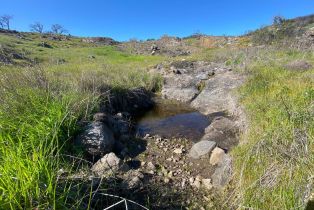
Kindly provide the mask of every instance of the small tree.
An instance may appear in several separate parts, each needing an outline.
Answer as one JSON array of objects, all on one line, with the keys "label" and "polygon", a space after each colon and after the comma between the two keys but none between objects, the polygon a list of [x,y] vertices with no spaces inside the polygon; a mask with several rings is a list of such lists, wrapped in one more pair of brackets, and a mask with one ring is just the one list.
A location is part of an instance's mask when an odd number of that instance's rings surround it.
[{"label": "small tree", "polygon": [[7,28],[5,29],[10,30],[10,22],[13,18],[13,16],[8,15],[4,15],[0,17],[0,24],[1,28],[4,28],[2,29]]},{"label": "small tree", "polygon": [[42,34],[43,32],[44,26],[39,22],[35,22],[35,23],[30,25],[30,29],[32,32],[36,32]]},{"label": "small tree", "polygon": [[52,33],[56,34],[60,34],[60,35],[68,32],[64,27],[59,24],[53,24],[51,27],[51,29]]},{"label": "small tree", "polygon": [[279,25],[283,24],[285,22],[285,18],[281,16],[275,16],[273,19],[273,24],[278,26]]}]

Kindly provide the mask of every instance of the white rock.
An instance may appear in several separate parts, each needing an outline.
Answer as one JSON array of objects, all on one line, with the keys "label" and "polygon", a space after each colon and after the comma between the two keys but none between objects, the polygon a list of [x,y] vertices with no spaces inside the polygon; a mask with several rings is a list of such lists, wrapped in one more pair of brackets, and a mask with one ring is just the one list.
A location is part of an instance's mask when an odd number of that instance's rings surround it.
[{"label": "white rock", "polygon": [[176,148],[173,152],[176,154],[182,154],[183,152],[181,148]]},{"label": "white rock", "polygon": [[213,186],[211,183],[211,179],[202,179],[202,186],[204,186],[207,190],[211,190]]},{"label": "white rock", "polygon": [[156,169],[155,165],[151,162],[148,162],[147,165],[147,169],[150,170],[155,171]]},{"label": "white rock", "polygon": [[193,184],[193,186],[199,189],[201,186],[201,181],[199,180],[195,180]]},{"label": "white rock", "polygon": [[225,154],[224,150],[218,147],[216,147],[212,152],[210,158],[210,164],[212,165],[216,165],[220,163],[220,161],[221,163]]}]

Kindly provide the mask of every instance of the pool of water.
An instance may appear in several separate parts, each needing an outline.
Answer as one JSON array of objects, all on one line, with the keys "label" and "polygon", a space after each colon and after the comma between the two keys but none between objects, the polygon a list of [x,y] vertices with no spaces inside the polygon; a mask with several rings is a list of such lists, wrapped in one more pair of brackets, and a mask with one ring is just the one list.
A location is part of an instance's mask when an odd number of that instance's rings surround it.
[{"label": "pool of water", "polygon": [[210,124],[210,120],[204,115],[193,109],[188,105],[168,100],[156,99],[156,104],[153,109],[150,110],[137,116],[135,121],[136,123],[136,131],[139,136],[144,136],[147,134],[156,135],[160,135],[161,137],[168,138],[174,137],[177,138],[186,138],[196,142],[204,135],[204,131],[206,127]]}]

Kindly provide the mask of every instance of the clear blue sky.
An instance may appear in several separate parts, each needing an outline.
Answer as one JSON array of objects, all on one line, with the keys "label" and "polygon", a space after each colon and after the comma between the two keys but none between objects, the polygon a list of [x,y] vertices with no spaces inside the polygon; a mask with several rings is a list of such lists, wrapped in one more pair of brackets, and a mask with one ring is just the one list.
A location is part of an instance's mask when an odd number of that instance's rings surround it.
[{"label": "clear blue sky", "polygon": [[118,40],[127,40],[131,38],[145,39],[150,38],[157,38],[165,34],[179,36],[186,36],[196,32],[200,32],[212,35],[237,35],[242,34],[248,30],[255,29],[263,25],[271,23],[273,16],[280,15],[289,18],[306,15],[314,13],[314,0],[153,0],[40,0],[0,0],[0,14],[9,14],[14,16],[12,23],[12,28],[17,30],[28,31],[30,24],[36,21],[42,22],[48,31],[51,24],[56,23],[60,23],[74,35],[85,36],[108,36]]}]

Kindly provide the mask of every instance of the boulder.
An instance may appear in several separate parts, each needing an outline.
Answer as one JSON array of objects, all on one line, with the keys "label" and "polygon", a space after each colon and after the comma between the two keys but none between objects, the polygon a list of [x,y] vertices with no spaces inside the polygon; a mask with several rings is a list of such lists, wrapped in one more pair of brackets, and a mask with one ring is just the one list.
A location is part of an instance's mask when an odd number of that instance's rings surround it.
[{"label": "boulder", "polygon": [[102,112],[111,113],[123,112],[127,112],[132,115],[136,114],[140,111],[144,111],[149,109],[153,107],[154,106],[154,102],[152,98],[153,94],[149,91],[144,88],[134,88],[127,91],[122,91],[118,93],[116,92],[108,95],[108,97],[105,101],[101,106],[100,108]]},{"label": "boulder", "polygon": [[209,154],[215,147],[216,146],[216,142],[212,141],[208,141],[204,140],[205,141],[201,141],[193,145],[191,149],[190,148],[189,156],[192,158],[196,159],[200,158],[205,155]]},{"label": "boulder", "polygon": [[238,127],[235,122],[225,117],[218,117],[214,119],[214,120],[205,130],[205,134],[202,138],[201,140],[206,140],[215,141],[218,145],[220,147],[225,149],[229,149],[234,146],[238,143],[238,140],[236,135],[238,132]]},{"label": "boulder", "polygon": [[[226,71],[228,72],[219,73],[205,81],[204,86],[205,86],[200,94],[192,101],[191,106],[199,110],[204,114],[208,114],[217,112],[226,111],[232,112],[231,107],[232,109],[232,103],[231,105],[233,95],[232,91],[241,85],[243,81],[242,77],[235,73],[230,71]],[[215,72],[219,72],[218,70]]]},{"label": "boulder", "polygon": [[225,117],[216,117],[211,124],[205,129],[205,133],[213,132],[217,131],[221,133],[227,132],[231,130],[234,131],[236,131],[236,126],[235,122]]},{"label": "boulder", "polygon": [[118,114],[114,116],[111,116],[107,117],[107,124],[108,126],[113,132],[116,137],[119,137],[123,135],[128,135],[130,130],[130,123],[127,119],[122,116]]},{"label": "boulder", "polygon": [[210,164],[212,165],[216,165],[222,162],[223,159],[225,154],[224,150],[218,147],[216,147],[212,152],[210,158]]},{"label": "boulder", "polygon": [[218,167],[216,168],[214,173],[211,178],[212,178],[213,186],[219,189],[223,188],[226,184],[228,184],[232,175],[232,160],[230,156],[229,155],[225,155],[224,154],[223,159],[219,164],[218,162]]},{"label": "boulder", "polygon": [[120,158],[118,158],[115,154],[111,152],[112,153],[107,154],[99,160],[92,166],[91,171],[97,175],[100,176],[105,176],[114,173],[118,172],[116,171],[127,169],[127,167]]},{"label": "boulder", "polygon": [[115,142],[113,137],[113,133],[111,131],[106,125],[101,122],[92,122],[85,127],[83,133],[77,137],[76,141],[89,155],[93,156],[100,157],[112,151]]}]

